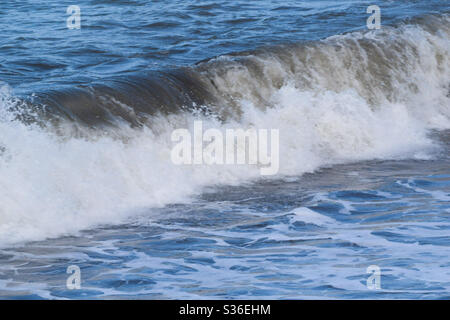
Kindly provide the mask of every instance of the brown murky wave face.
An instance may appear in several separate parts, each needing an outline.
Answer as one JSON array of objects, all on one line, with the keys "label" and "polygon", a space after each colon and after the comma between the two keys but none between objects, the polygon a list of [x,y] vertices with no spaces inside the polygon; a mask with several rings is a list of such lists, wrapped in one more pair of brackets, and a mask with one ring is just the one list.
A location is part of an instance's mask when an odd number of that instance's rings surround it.
[{"label": "brown murky wave face", "polygon": [[[224,121],[228,119],[239,120],[243,112],[241,104],[244,100],[263,110],[275,107],[274,96],[284,86],[292,86],[301,91],[313,92],[317,95],[327,91],[339,93],[348,90],[353,90],[375,109],[384,103],[405,103],[414,108],[417,103],[417,97],[425,96],[434,90],[449,90],[449,58],[447,41],[450,35],[448,15],[430,15],[393,26],[387,26],[376,33],[365,31],[356,32],[320,41],[311,41],[294,44],[265,47],[257,50],[224,55],[190,66],[161,71],[142,72],[57,90],[45,90],[22,100],[16,111],[18,117],[27,121],[36,121],[45,126],[47,120],[69,120],[84,127],[96,128],[127,123],[133,127],[152,124],[152,116],[184,112],[195,112],[213,116]],[[435,110],[449,116],[446,107]],[[445,98],[444,94],[437,103],[443,105]]]}]

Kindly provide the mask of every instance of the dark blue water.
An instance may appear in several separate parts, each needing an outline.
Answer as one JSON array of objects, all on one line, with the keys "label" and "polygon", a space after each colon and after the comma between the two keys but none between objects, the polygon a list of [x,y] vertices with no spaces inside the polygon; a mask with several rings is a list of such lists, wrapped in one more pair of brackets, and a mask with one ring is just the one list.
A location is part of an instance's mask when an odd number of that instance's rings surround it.
[{"label": "dark blue water", "polygon": [[[449,1],[378,1],[382,15],[382,30],[366,31],[367,8],[372,1],[207,1],[79,0],[82,28],[71,30],[66,27],[67,8],[73,1],[4,1],[0,14],[0,276],[0,297],[4,299],[92,299],[125,298],[173,299],[372,299],[450,299],[450,46]],[[201,117],[210,127],[266,127],[280,129],[281,172],[272,178],[260,177],[252,167],[174,167],[170,161],[170,132]],[[72,290],[66,286],[67,268],[73,264],[81,269],[81,288]],[[380,268],[380,289],[368,289],[369,265]],[[206,105],[207,115],[197,113],[198,104]]]},{"label": "dark blue water", "polygon": [[[69,16],[66,12],[67,6],[75,4],[71,1],[48,1],[28,0],[19,4],[15,1],[4,1],[0,15],[3,32],[0,41],[0,70],[3,81],[14,87],[16,93],[29,93],[50,87],[88,83],[99,78],[105,78],[172,66],[189,65],[204,59],[220,55],[284,43],[318,39],[337,34],[366,28],[366,10],[372,1],[270,1],[149,1],[141,0],[119,1],[96,1],[82,0],[75,3],[81,8],[81,29],[68,30],[66,21]],[[402,1],[378,1],[382,11],[383,24],[391,24],[406,18],[433,12],[444,12],[450,9],[448,1]]]}]

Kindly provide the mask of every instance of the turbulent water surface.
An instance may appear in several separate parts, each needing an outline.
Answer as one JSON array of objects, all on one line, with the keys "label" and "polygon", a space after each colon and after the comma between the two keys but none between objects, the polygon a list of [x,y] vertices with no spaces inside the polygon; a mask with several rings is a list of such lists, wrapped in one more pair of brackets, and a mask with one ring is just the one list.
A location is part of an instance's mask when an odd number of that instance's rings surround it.
[{"label": "turbulent water surface", "polygon": [[[368,1],[145,1],[141,0],[101,1],[80,0],[81,29],[67,29],[67,8],[73,1],[46,1],[2,2],[0,50],[0,298],[264,298],[353,298],[450,299],[450,3],[446,1],[381,1],[382,29],[366,30]],[[192,129],[194,120],[202,120],[204,128],[227,129],[279,129],[280,167],[276,176],[262,177],[257,165],[175,165],[171,160],[171,133],[178,128]],[[81,268],[81,290],[68,290],[66,269],[73,264]],[[381,289],[371,290],[367,286],[368,266],[377,266],[381,272]]]}]

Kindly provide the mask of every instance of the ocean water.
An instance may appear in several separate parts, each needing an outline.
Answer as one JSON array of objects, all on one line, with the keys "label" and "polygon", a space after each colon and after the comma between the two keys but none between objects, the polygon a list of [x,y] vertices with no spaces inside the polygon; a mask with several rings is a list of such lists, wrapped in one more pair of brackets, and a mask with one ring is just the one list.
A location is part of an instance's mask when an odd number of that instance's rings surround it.
[{"label": "ocean water", "polygon": [[[148,1],[138,0],[21,1],[2,2],[0,50],[0,298],[5,299],[379,299],[450,299],[450,1],[221,1]],[[195,120],[202,120],[205,128],[279,129],[280,165],[277,176],[261,176],[257,165],[175,165],[171,160],[171,133],[177,128],[192,128]],[[381,9],[381,30],[368,30],[366,8],[376,3]],[[78,5],[81,10],[81,29],[67,28],[67,6]],[[67,288],[68,267],[76,265],[81,270],[81,288]],[[380,288],[370,289],[367,285],[371,265],[380,270]]]}]

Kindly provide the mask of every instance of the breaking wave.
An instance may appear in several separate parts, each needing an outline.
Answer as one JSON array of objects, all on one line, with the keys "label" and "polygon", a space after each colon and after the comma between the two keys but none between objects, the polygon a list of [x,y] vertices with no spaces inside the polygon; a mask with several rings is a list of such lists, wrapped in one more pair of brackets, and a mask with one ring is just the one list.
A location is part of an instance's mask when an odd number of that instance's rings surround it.
[{"label": "breaking wave", "polygon": [[206,186],[221,184],[236,184],[260,178],[258,168],[254,166],[175,166],[170,159],[172,130],[179,128],[192,128],[194,119],[202,119],[206,128],[253,128],[280,129],[280,175],[299,175],[333,164],[370,159],[401,158],[411,157],[428,159],[437,146],[429,136],[430,130],[450,129],[450,15],[421,17],[394,27],[384,27],[380,30],[339,35],[319,41],[285,45],[226,55],[203,61],[191,67],[114,79],[89,85],[37,93],[25,98],[15,97],[6,83],[0,88],[0,245],[72,234],[102,224],[118,223],[131,216],[175,202],[187,201]]}]

